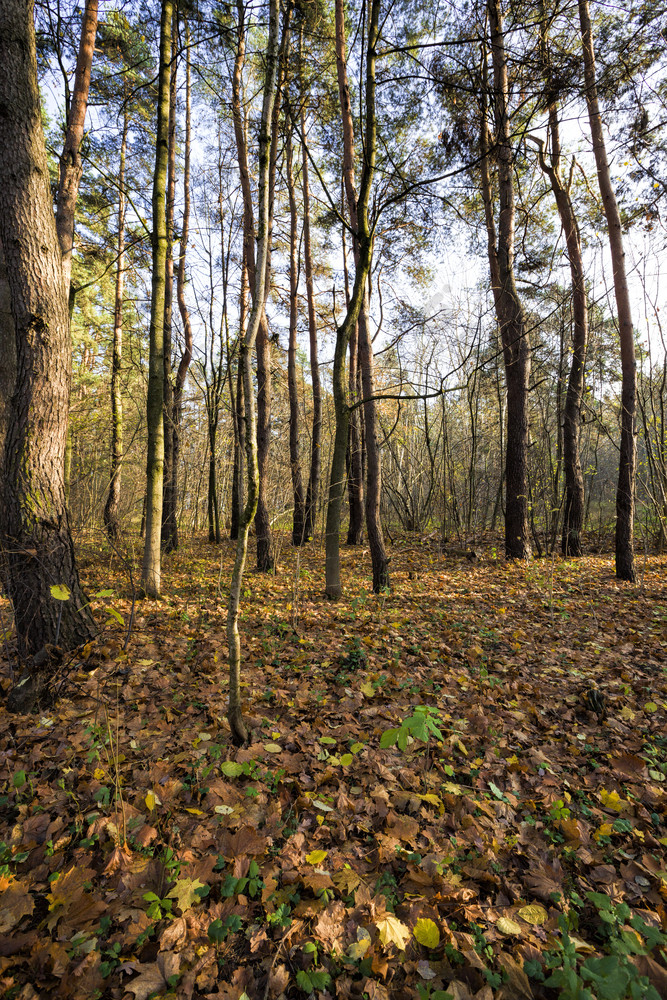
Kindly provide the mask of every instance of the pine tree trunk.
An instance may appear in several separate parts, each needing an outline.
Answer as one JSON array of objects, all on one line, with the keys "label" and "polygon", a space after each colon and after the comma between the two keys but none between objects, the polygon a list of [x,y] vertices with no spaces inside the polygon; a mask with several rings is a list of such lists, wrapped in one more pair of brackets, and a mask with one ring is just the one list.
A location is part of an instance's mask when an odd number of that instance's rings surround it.
[{"label": "pine tree trunk", "polygon": [[[69,284],[54,219],[38,89],[32,4],[5,0],[0,7],[0,103],[0,176],[0,241],[4,250],[16,344],[16,377],[5,442],[3,469],[3,502],[0,512],[0,541],[4,550],[2,572],[7,592],[12,602],[20,656],[37,653],[50,643],[71,649],[93,637],[96,628],[78,578],[65,501],[63,472],[71,375],[68,293]],[[68,600],[54,599],[53,586],[67,587]]]},{"label": "pine tree trunk", "polygon": [[615,553],[617,578],[633,582],[636,577],[634,557],[634,497],[636,466],[635,416],[636,412],[636,365],[631,307],[626,273],[621,221],[609,169],[597,91],[594,49],[588,4],[587,0],[579,0],[579,9],[584,67],[585,93],[599,185],[607,224],[618,319],[622,374],[621,405],[621,434],[616,509]]},{"label": "pine tree trunk", "polygon": [[149,371],[147,401],[147,490],[145,542],[142,569],[142,589],[148,597],[159,597],[161,588],[161,532],[163,493],[164,447],[163,391],[164,387],[164,324],[167,235],[165,201],[167,181],[169,134],[171,32],[173,0],[162,0],[160,31],[160,60],[158,78],[158,97],[155,166],[153,180],[152,209],[152,288],[149,336]]},{"label": "pine tree trunk", "polygon": [[111,410],[112,424],[110,478],[109,491],[104,510],[104,524],[109,538],[113,543],[118,537],[120,532],[119,513],[121,478],[121,466],[123,450],[123,404],[120,380],[121,376],[123,340],[123,314],[125,263],[125,173],[129,119],[126,105],[124,105],[123,126],[118,181],[119,196],[118,213],[118,231],[114,313],[114,324],[111,371]]}]

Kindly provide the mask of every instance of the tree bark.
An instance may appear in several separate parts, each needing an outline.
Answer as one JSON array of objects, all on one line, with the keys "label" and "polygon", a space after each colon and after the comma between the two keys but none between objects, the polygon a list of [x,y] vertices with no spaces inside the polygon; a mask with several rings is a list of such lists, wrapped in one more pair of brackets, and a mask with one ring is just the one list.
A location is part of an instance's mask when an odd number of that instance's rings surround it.
[{"label": "tree bark", "polygon": [[126,103],[124,108],[118,183],[119,192],[117,257],[114,311],[114,324],[111,373],[111,413],[112,423],[110,477],[109,491],[104,510],[104,524],[109,538],[112,542],[117,540],[120,532],[119,513],[123,443],[123,402],[120,382],[122,361],[123,335],[123,314],[125,263],[125,174],[129,118]]},{"label": "tree bark", "polygon": [[183,406],[183,395],[188,371],[192,360],[193,342],[192,325],[185,295],[185,273],[186,255],[189,233],[190,199],[191,120],[191,83],[189,23],[185,22],[186,82],[185,137],[183,183],[183,214],[177,274],[177,298],[184,334],[184,344],[174,384],[172,429],[173,440],[172,447],[172,490],[173,516],[170,536],[171,550],[176,551],[179,543],[177,511],[178,497],[178,473]]},{"label": "tree bark", "polygon": [[[340,577],[340,516],[344,489],[345,459],[348,441],[349,411],[345,373],[345,360],[352,330],[358,318],[366,292],[366,285],[372,261],[373,236],[369,223],[368,208],[375,165],[377,133],[375,102],[375,72],[380,0],[372,0],[369,14],[365,90],[365,139],[363,165],[359,193],[355,201],[356,211],[355,237],[358,248],[354,285],[343,323],[337,330],[334,358],[333,383],[335,430],[326,523],[325,554],[326,596],[335,601],[343,595]],[[345,69],[344,54],[345,48],[343,0],[336,0],[336,48],[340,99],[344,132],[348,128],[346,111],[350,108],[349,91],[344,84],[341,69]],[[343,153],[346,183],[351,179],[346,164],[347,151]]]},{"label": "tree bark", "polygon": [[305,508],[304,534],[307,540],[314,536],[321,476],[322,396],[318,354],[317,325],[315,303],[310,224],[310,210],[309,167],[306,131],[305,100],[302,92],[301,112],[302,162],[303,236],[303,247],[307,302],[309,338],[309,354],[313,407],[310,466]]},{"label": "tree bark", "polygon": [[298,221],[292,160],[293,156],[292,127],[288,106],[286,118],[285,173],[287,183],[290,217],[290,274],[289,326],[288,361],[289,435],[290,465],[293,493],[292,545],[301,546],[305,540],[305,499],[299,452],[299,407],[296,366],[298,313]]},{"label": "tree bark", "polygon": [[83,135],[98,18],[98,0],[86,0],[83,17],[81,34],[64,146],[60,161],[59,185],[56,212],[56,227],[63,260],[63,278],[69,294],[74,234],[75,208],[83,167],[80,150]]},{"label": "tree bark", "polygon": [[153,179],[152,208],[152,288],[149,336],[149,371],[147,401],[147,487],[145,540],[142,569],[142,589],[148,597],[159,597],[161,588],[161,536],[164,459],[164,422],[163,418],[165,277],[167,253],[167,235],[165,201],[167,177],[169,134],[171,34],[173,0],[162,0],[160,31],[160,59],[158,77],[158,96],[155,165]]},{"label": "tree bark", "polygon": [[631,307],[625,265],[621,220],[610,174],[597,91],[595,60],[589,9],[587,0],[578,0],[584,67],[585,94],[599,185],[607,224],[618,319],[622,374],[621,407],[621,435],[616,508],[615,553],[616,575],[618,579],[632,581],[636,579],[633,538],[634,530],[634,495],[636,468],[635,416],[636,412],[636,365]]},{"label": "tree bark", "polygon": [[[50,643],[71,649],[95,636],[95,625],[79,583],[65,502],[63,471],[71,372],[67,273],[54,220],[39,97],[32,4],[8,0],[0,4],[0,108],[0,175],[0,240],[4,251],[16,345],[16,380],[5,440],[0,535],[3,551],[2,571],[7,592],[12,602],[21,657],[36,653]],[[69,599],[57,600],[51,589],[59,584]]]},{"label": "tree bark", "polygon": [[[531,555],[528,512],[528,423],[527,406],[531,364],[531,350],[522,307],[516,286],[514,272],[514,238],[515,216],[513,166],[514,157],[511,140],[507,62],[500,0],[488,0],[494,87],[496,151],[498,169],[499,211],[497,232],[494,218],[488,160],[489,156],[488,128],[485,109],[482,115],[482,181],[493,292],[502,341],[507,393],[505,548],[507,558],[529,559]],[[482,88],[486,99],[486,82]]]},{"label": "tree bark", "polygon": [[169,105],[167,185],[166,196],[166,223],[167,247],[165,277],[164,342],[163,362],[164,366],[163,410],[164,442],[163,505],[161,531],[161,544],[166,553],[173,551],[176,514],[175,481],[173,463],[173,434],[174,394],[172,362],[174,268],[173,243],[175,204],[176,169],[176,114],[177,92],[177,8],[174,4],[172,24]]},{"label": "tree bark", "polygon": [[[252,307],[247,330],[241,344],[241,358],[244,386],[248,488],[247,499],[241,519],[230,585],[227,618],[227,634],[229,653],[229,706],[227,715],[233,740],[238,744],[246,743],[248,736],[242,715],[240,682],[241,664],[241,648],[238,624],[241,590],[246,559],[249,528],[256,511],[258,486],[257,443],[251,356],[264,308],[268,278],[268,261],[271,233],[269,203],[269,184],[271,127],[277,82],[279,0],[270,0],[270,16],[266,58],[263,102],[259,141],[258,172],[259,201],[258,205],[257,260]],[[242,13],[242,0],[238,2]]]}]

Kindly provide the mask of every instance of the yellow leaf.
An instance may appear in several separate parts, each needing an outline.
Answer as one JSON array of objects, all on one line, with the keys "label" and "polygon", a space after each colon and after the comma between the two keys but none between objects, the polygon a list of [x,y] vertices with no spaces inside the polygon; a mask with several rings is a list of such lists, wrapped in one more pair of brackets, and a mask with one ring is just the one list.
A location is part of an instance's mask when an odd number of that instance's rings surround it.
[{"label": "yellow leaf", "polygon": [[461,795],[462,791],[461,786],[455,783],[449,782],[445,782],[442,787],[445,792],[449,794],[457,795]]},{"label": "yellow leaf", "polygon": [[530,924],[535,926],[539,926],[545,923],[548,918],[547,910],[539,904],[532,904],[523,907],[518,910],[518,915],[521,919]]},{"label": "yellow leaf", "polygon": [[204,815],[204,812],[198,808],[190,807],[191,808],[186,808],[185,811],[193,815],[199,816]]},{"label": "yellow leaf", "polygon": [[420,918],[417,921],[413,930],[413,934],[418,943],[430,949],[434,949],[438,947],[440,940],[440,932],[438,927],[432,919],[426,918]]},{"label": "yellow leaf", "polygon": [[368,681],[360,686],[360,689],[366,698],[372,698],[376,693],[371,682]]},{"label": "yellow leaf", "polygon": [[603,788],[600,792],[600,800],[605,807],[616,812],[621,812],[627,804],[624,800],[622,800],[616,791],[610,792]]},{"label": "yellow leaf", "polygon": [[161,801],[157,795],[150,789],[145,796],[145,803],[150,812],[155,809],[156,804],[161,804]]},{"label": "yellow leaf", "polygon": [[94,778],[99,781],[103,779],[105,775],[105,772],[103,768],[97,767],[94,771]]},{"label": "yellow leaf", "polygon": [[497,929],[504,935],[521,935],[523,932],[523,928],[518,922],[506,917],[500,917],[496,923]]},{"label": "yellow leaf", "polygon": [[324,850],[315,850],[306,855],[306,860],[309,864],[314,865],[319,865],[326,859],[328,852]]},{"label": "yellow leaf", "polygon": [[658,709],[658,705],[654,702],[650,701],[644,704],[644,711],[647,713],[655,713]]},{"label": "yellow leaf", "polygon": [[55,600],[61,601],[65,601],[69,600],[71,593],[68,587],[64,584],[55,584],[50,587],[50,593]]},{"label": "yellow leaf", "polygon": [[386,947],[392,944],[396,946],[399,950],[405,950],[406,946],[410,939],[410,932],[408,927],[397,918],[391,914],[387,914],[377,922],[377,926],[381,943]]},{"label": "yellow leaf", "polygon": [[597,843],[600,839],[600,838],[604,836],[609,837],[612,833],[612,823],[604,823],[594,832],[593,836]]},{"label": "yellow leaf", "polygon": [[199,879],[193,879],[186,878],[177,880],[174,886],[170,891],[167,898],[175,899],[180,910],[184,912],[190,908],[196,902],[200,901],[200,897],[197,893],[196,890],[205,886]]},{"label": "yellow leaf", "polygon": [[282,753],[282,747],[275,743],[268,743],[264,745],[264,749],[268,752],[273,754]]}]

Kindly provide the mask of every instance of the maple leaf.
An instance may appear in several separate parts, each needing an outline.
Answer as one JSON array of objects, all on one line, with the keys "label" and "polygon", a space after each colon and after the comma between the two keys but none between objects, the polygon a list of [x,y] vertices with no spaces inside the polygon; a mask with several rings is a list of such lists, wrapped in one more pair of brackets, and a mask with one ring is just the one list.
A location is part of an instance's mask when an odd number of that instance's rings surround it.
[{"label": "maple leaf", "polygon": [[411,936],[409,928],[396,917],[391,914],[386,914],[376,922],[380,940],[385,947],[391,944],[395,945],[400,950],[405,950]]},{"label": "maple leaf", "polygon": [[180,956],[172,952],[164,952],[159,954],[156,962],[147,966],[138,977],[127,984],[125,988],[128,992],[133,993],[136,1000],[146,1000],[152,993],[162,992],[172,984],[168,981],[178,973],[180,968]]},{"label": "maple leaf", "polygon": [[2,894],[0,898],[0,933],[5,933],[13,928],[23,916],[32,914],[34,907],[34,900],[27,888],[20,883],[16,882],[11,884]]},{"label": "maple leaf", "polygon": [[175,899],[179,908],[182,913],[186,912],[195,902],[199,902],[201,898],[197,891],[199,889],[204,888],[204,884],[197,878],[195,879],[186,878],[178,880],[167,895],[167,898]]}]

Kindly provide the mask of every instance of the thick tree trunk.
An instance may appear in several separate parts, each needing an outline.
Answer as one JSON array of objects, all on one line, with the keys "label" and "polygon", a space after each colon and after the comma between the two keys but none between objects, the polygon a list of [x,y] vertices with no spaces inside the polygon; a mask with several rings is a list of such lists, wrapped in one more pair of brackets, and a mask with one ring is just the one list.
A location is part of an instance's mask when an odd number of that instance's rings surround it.
[{"label": "thick tree trunk", "polygon": [[165,204],[169,139],[171,32],[173,0],[162,0],[160,32],[160,59],[158,79],[158,96],[155,168],[153,178],[152,211],[152,289],[149,337],[149,371],[147,401],[147,488],[145,541],[142,570],[142,587],[147,597],[159,597],[161,586],[161,536],[164,458],[164,422],[163,418],[165,277],[167,253],[167,234]]},{"label": "thick tree trunk", "polygon": [[[65,503],[63,471],[71,374],[68,297],[68,283],[53,213],[39,97],[32,4],[6,0],[0,6],[0,108],[0,175],[0,238],[4,251],[16,342],[16,379],[5,441],[0,536],[3,552],[2,576],[12,603],[21,656],[37,652],[50,643],[71,649],[95,635],[95,625],[79,582]],[[59,592],[66,600],[55,599],[52,587],[66,588]]]},{"label": "thick tree trunk", "polygon": [[529,528],[528,449],[528,419],[527,408],[531,363],[530,345],[522,307],[516,286],[514,272],[514,237],[515,217],[512,144],[509,114],[509,85],[500,0],[488,0],[493,71],[499,199],[499,212],[497,234],[495,228],[488,163],[489,146],[485,111],[482,126],[482,180],[489,246],[489,255],[494,299],[501,332],[507,391],[505,549],[507,558],[529,559],[531,555]]},{"label": "thick tree trunk", "polygon": [[587,0],[579,0],[579,9],[584,67],[585,93],[599,185],[607,223],[618,319],[622,373],[621,410],[621,434],[616,509],[615,553],[617,578],[634,582],[636,577],[634,558],[634,497],[636,466],[635,418],[636,410],[636,365],[631,307],[625,265],[621,220],[610,174],[597,91],[594,49],[588,4]]},{"label": "thick tree trunk", "polygon": [[[0,467],[1,467],[16,381],[16,337],[14,323],[11,310],[11,293],[5,265],[4,252],[0,240]],[[2,489],[3,479],[0,475],[0,510],[2,507]]]},{"label": "thick tree trunk", "polygon": [[177,91],[177,9],[175,5],[172,16],[172,28],[169,107],[167,188],[166,195],[166,219],[167,249],[165,279],[164,342],[163,362],[164,366],[163,410],[164,438],[163,503],[161,533],[161,543],[166,553],[173,551],[176,519],[176,504],[173,453],[174,439],[173,435],[174,393],[172,366],[172,341],[174,274],[173,239],[174,231],[176,168],[176,113]]},{"label": "thick tree trunk", "polygon": [[112,422],[110,476],[109,491],[104,510],[104,525],[110,540],[115,541],[120,534],[119,510],[123,445],[123,404],[120,380],[121,376],[123,337],[123,313],[125,266],[125,173],[129,119],[126,105],[124,105],[123,126],[121,145],[118,184],[119,195],[117,257],[114,311],[114,324],[111,372],[111,414]]},{"label": "thick tree trunk", "polygon": [[[248,532],[256,510],[258,486],[257,444],[251,355],[263,313],[268,277],[267,268],[271,235],[269,202],[270,136],[277,81],[279,0],[270,0],[270,17],[266,57],[264,91],[259,140],[258,175],[259,202],[258,206],[257,259],[252,308],[247,331],[241,343],[240,360],[243,373],[245,409],[248,493],[239,528],[234,565],[231,578],[227,617],[227,634],[229,653],[229,706],[227,714],[233,740],[238,744],[246,743],[248,736],[242,715],[240,682],[241,666],[241,646],[238,625],[241,591],[247,552]],[[239,0],[240,26],[242,30],[243,3]]]}]

